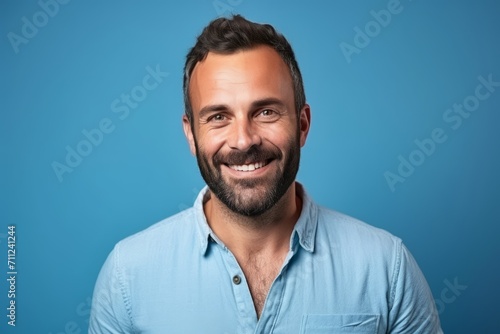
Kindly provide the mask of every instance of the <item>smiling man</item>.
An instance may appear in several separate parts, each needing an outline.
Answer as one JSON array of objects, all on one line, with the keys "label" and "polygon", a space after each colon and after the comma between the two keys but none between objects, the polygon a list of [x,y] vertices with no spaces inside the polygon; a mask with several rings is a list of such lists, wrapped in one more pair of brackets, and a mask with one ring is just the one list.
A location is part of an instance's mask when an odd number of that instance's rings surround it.
[{"label": "smiling man", "polygon": [[310,108],[306,101],[300,72],[289,42],[271,26],[253,23],[239,16],[214,20],[206,27],[187,56],[184,77],[185,112],[183,126],[192,153],[196,156],[201,174],[207,184],[192,207],[118,243],[104,264],[96,284],[90,321],[89,333],[403,333],[442,333],[433,299],[424,277],[409,252],[397,237],[352,218],[316,205],[295,179],[299,166],[301,148],[306,142],[311,120]]}]

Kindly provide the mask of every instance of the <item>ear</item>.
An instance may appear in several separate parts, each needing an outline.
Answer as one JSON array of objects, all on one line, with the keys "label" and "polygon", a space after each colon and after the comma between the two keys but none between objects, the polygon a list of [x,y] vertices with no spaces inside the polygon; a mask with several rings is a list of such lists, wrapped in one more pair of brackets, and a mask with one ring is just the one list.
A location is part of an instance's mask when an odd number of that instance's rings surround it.
[{"label": "ear", "polygon": [[196,154],[196,147],[193,132],[192,133],[193,130],[191,126],[191,123],[186,115],[183,115],[182,121],[183,123],[183,129],[190,148],[191,153],[195,156]]},{"label": "ear", "polygon": [[311,117],[310,106],[306,103],[300,112],[299,127],[300,125],[300,146],[302,147],[305,145],[311,122]]}]

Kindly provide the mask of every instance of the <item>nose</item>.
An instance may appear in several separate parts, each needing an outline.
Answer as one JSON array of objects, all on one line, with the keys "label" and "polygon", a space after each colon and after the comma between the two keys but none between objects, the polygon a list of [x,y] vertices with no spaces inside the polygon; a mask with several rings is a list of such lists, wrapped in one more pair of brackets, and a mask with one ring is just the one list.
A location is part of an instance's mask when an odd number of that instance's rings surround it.
[{"label": "nose", "polygon": [[257,130],[250,120],[246,119],[242,120],[236,120],[232,125],[230,136],[229,134],[228,144],[232,149],[236,149],[242,151],[246,151],[255,145],[261,145],[261,138]]}]

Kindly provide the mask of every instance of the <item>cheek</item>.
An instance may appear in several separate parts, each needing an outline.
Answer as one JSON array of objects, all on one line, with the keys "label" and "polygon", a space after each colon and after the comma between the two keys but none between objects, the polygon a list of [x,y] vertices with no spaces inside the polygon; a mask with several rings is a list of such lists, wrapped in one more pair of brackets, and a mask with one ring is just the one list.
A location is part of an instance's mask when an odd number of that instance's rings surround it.
[{"label": "cheek", "polygon": [[282,149],[290,145],[291,142],[295,143],[298,138],[298,132],[296,127],[292,124],[288,124],[284,126],[282,125],[271,126],[266,129],[267,130],[262,132],[262,138],[276,146]]},{"label": "cheek", "polygon": [[200,132],[199,137],[197,142],[198,148],[202,154],[209,156],[215,155],[224,145],[224,137],[220,131],[211,131],[209,132]]}]

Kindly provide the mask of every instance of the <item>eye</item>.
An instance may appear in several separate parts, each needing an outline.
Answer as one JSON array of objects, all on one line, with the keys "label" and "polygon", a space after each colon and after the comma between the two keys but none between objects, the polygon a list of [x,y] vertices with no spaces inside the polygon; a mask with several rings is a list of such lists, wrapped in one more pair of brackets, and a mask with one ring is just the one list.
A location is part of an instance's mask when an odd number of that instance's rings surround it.
[{"label": "eye", "polygon": [[270,117],[270,116],[274,116],[276,113],[276,112],[270,109],[266,109],[262,110],[260,114],[263,116]]},{"label": "eye", "polygon": [[260,121],[265,122],[273,122],[279,119],[280,117],[280,113],[275,110],[271,109],[262,109],[262,110],[258,112],[256,116]]},{"label": "eye", "polygon": [[222,114],[216,114],[214,115],[210,117],[209,117],[208,121],[211,122],[209,121],[217,122],[221,122],[225,120],[227,118]]}]

